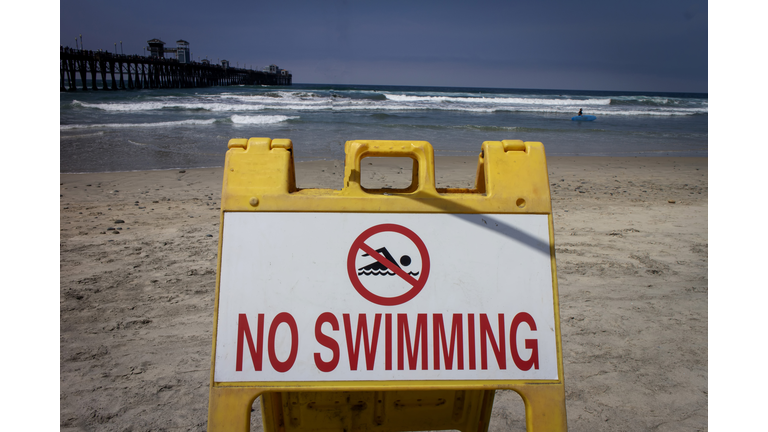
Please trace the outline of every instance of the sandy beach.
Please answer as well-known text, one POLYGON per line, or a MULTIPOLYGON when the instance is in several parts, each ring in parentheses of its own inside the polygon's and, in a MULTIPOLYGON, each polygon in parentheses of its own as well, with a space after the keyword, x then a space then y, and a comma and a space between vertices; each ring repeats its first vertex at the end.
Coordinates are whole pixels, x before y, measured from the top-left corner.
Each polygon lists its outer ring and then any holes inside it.
MULTIPOLYGON (((550 157, 548 163, 553 203, 568 422, 570 431, 706 431, 708 423, 708 158, 682 158, 550 157)), ((202 430, 206 428, 222 168, 60 175, 60 426, 62 431, 202 430)), ((344 162, 322 161, 297 163, 297 185, 301 188, 341 188, 344 162)), ((437 157, 436 170, 437 187, 471 187, 474 183, 476 158, 437 157)), ((525 430, 522 400, 514 392, 497 392, 490 431, 525 430)), ((384 164, 364 181, 397 187, 403 171, 395 164, 384 164)), ((259 409, 254 410, 252 430, 261 430, 259 409)))

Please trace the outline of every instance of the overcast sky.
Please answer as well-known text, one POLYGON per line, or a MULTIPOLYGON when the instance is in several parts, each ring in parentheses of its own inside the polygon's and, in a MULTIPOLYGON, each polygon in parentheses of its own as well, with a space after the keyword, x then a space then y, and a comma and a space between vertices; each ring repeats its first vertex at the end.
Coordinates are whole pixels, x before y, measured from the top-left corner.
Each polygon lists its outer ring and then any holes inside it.
POLYGON ((142 54, 148 40, 156 37, 166 42, 166 47, 175 47, 178 39, 188 40, 194 58, 228 59, 232 65, 263 67, 272 63, 292 72, 294 83, 358 84, 641 91, 708 92, 708 10, 707 1, 580 1, 558 2, 516 1, 419 1, 415 0, 343 1, 146 1, 60 0, 60 45, 74 46, 81 33, 85 49, 120 50, 120 40, 125 54, 142 54))

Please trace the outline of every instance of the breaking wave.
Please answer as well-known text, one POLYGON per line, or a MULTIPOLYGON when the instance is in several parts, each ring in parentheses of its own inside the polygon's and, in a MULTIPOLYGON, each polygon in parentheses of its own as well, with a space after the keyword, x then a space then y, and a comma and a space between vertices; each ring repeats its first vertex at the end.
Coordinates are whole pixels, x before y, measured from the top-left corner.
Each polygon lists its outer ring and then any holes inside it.
POLYGON ((119 123, 97 124, 80 124, 60 125, 60 130, 84 129, 97 128, 141 128, 164 127, 169 127, 191 125, 210 125, 216 122, 216 119, 207 119, 205 120, 189 120, 148 123, 119 123))
POLYGON ((233 115, 229 118, 234 124, 243 125, 255 125, 272 124, 300 118, 299 116, 269 115, 249 116, 237 115, 233 115))

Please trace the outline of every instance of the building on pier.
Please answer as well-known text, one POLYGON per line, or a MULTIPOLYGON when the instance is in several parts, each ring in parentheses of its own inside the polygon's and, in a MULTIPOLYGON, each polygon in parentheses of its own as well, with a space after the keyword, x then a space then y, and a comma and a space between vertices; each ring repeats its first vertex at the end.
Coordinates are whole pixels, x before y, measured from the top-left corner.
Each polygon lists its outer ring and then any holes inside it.
POLYGON ((189 46, 189 42, 182 40, 178 40, 177 42, 176 55, 176 59, 180 62, 178 63, 187 64, 191 62, 191 59, 189 46))
POLYGON ((175 58, 179 63, 188 64, 192 62, 189 46, 189 42, 182 40, 176 41, 178 47, 174 48, 164 48, 165 42, 158 39, 152 39, 147 42, 149 46, 150 55, 151 57, 164 58, 165 53, 169 53, 169 58, 175 58))
POLYGON ((158 39, 152 39, 147 42, 149 46, 150 57, 164 58, 164 48, 165 42, 158 39))

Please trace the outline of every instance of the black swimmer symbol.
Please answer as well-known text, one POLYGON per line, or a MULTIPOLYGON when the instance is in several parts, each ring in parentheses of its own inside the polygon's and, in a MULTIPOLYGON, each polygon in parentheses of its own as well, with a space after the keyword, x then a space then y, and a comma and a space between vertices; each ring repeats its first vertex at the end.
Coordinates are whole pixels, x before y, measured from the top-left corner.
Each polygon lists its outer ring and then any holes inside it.
MULTIPOLYGON (((370 276, 368 275, 383 276, 393 276, 396 274, 391 271, 383 264, 377 261, 357 269, 357 276, 363 275, 370 276)), ((403 255, 400 259, 400 263, 399 265, 393 256, 389 253, 385 246, 375 251, 380 254, 393 264, 399 268, 406 267, 411 264, 411 258, 407 255, 403 255)), ((418 276, 420 272, 408 272, 409 275, 414 276, 418 276)), ((364 254, 363 257, 371 256, 368 254, 364 254)))

